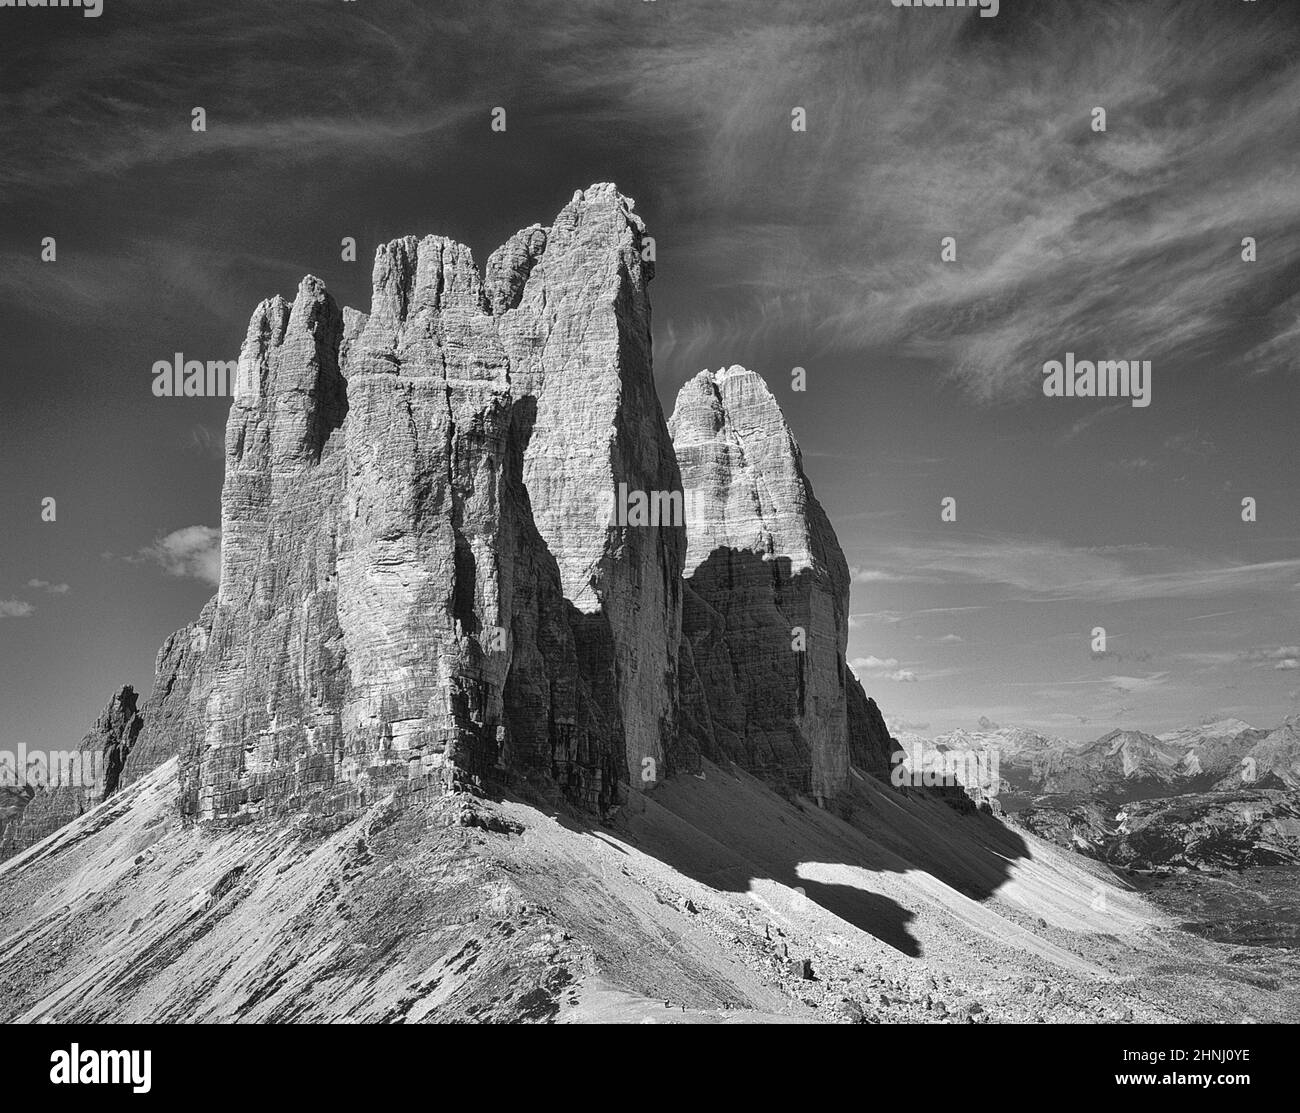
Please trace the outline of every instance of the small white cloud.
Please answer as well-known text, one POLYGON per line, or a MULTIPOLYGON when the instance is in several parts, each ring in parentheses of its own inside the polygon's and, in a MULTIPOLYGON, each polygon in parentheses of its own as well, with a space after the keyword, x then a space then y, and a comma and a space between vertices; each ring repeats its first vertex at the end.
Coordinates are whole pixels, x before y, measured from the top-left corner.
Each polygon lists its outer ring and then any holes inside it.
POLYGON ((45 591, 50 594, 66 594, 70 589, 68 584, 64 583, 60 583, 56 584, 38 579, 30 579, 27 584, 29 588, 41 590, 45 591))
POLYGON ((850 568, 851 577, 853 583, 868 583, 895 582, 904 578, 882 570, 855 568, 850 568))
POLYGON ((35 609, 30 603, 15 599, 0 600, 0 618, 27 617, 31 615, 35 609))
POLYGON ((850 662, 852 667, 870 670, 887 669, 896 669, 899 665, 899 661, 893 657, 884 659, 873 656, 868 656, 864 658, 855 658, 850 662))
POLYGON ((852 668, 862 676, 873 679, 883 679, 899 682, 915 682, 918 678, 914 672, 905 668, 900 668, 900 662, 895 658, 882 658, 873 655, 865 657, 852 659, 849 663, 852 668))
POLYGON ((1287 658, 1278 662, 1275 666, 1275 671, 1287 671, 1300 669, 1300 659, 1294 658, 1287 658))
POLYGON ((136 560, 149 560, 159 565, 167 574, 175 577, 195 579, 214 586, 218 585, 220 576, 220 552, 221 530, 206 526, 192 526, 177 530, 155 541, 153 545, 141 550, 136 560))

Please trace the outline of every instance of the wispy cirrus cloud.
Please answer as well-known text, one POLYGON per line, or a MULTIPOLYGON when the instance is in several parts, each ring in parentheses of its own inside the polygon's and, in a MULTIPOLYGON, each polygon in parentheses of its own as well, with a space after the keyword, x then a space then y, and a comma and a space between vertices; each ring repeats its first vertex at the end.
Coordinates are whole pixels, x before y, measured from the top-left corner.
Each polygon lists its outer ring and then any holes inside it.
POLYGON ((1169 674, 1165 672, 1161 672, 1142 677, 1136 677, 1117 675, 1104 678, 1104 682, 1108 683, 1115 691, 1125 694, 1140 693, 1149 691, 1165 682, 1169 674))
POLYGON ((128 257, 84 248, 50 266, 31 253, 0 252, 0 298, 8 305, 43 317, 54 311, 82 317, 99 313, 110 319, 137 304, 141 288, 205 310, 217 319, 246 318, 250 307, 237 299, 231 278, 242 269, 257 267, 307 273, 310 268, 298 261, 271 259, 253 253, 201 249, 185 242, 152 238, 137 238, 128 257))
MULTIPOLYGON (((432 11, 400 0, 386 13, 393 26, 318 3, 319 18, 303 19, 300 13, 234 0, 216 7, 181 3, 145 12, 127 7, 115 13, 113 32, 87 51, 76 36, 39 42, 40 66, 30 65, 37 51, 15 46, 14 70, 26 78, 9 98, 13 107, 0 122, 5 149, 23 149, 25 158, 0 163, 0 199, 57 182, 122 177, 134 170, 232 156, 255 157, 270 167, 340 159, 391 159, 464 123, 470 112, 480 112, 492 79, 478 67, 452 60, 438 68, 439 97, 431 97, 426 63, 439 34, 465 43, 488 32, 491 16, 432 11), (320 80, 331 65, 347 65, 349 81, 320 80), (191 107, 206 109, 207 131, 191 130, 191 107), (183 75, 188 100, 175 101, 175 81, 183 75), (81 126, 88 107, 93 110, 96 128, 81 126)), ((518 21, 501 9, 496 26, 505 36, 518 21)))
POLYGON ((851 582, 860 584, 891 583, 906 582, 915 578, 899 572, 894 572, 877 569, 868 569, 855 567, 850 569, 851 582))
POLYGON ((988 535, 955 540, 935 538, 921 544, 901 543, 880 545, 871 553, 875 565, 937 584, 991 584, 1018 592, 1030 599, 1084 599, 1101 603, 1144 599, 1209 598, 1244 591, 1273 591, 1289 588, 1300 574, 1300 559, 1253 562, 1218 561, 1175 550, 1142 545, 1127 547, 1080 547, 1045 539, 988 535))
POLYGON ((1042 362, 1076 349, 1119 358, 1194 359, 1216 349, 1247 314, 1257 342, 1234 350, 1238 372, 1295 368, 1295 349, 1286 341, 1300 326, 1293 290, 1300 235, 1300 142, 1292 127, 1300 73, 1286 63, 1300 38, 1293 16, 1210 3, 1074 3, 1062 0, 988 21, 949 11, 918 20, 884 5, 814 3, 819 19, 796 20, 786 4, 760 25, 715 21, 720 33, 683 42, 637 42, 628 89, 670 120, 692 105, 687 145, 702 187, 680 204, 684 219, 730 205, 744 222, 717 221, 690 242, 728 284, 745 292, 758 328, 785 328, 788 321, 815 319, 815 337, 827 351, 890 345, 943 364, 980 399, 1014 396, 1038 389, 1042 362), (791 105, 807 106, 810 127, 805 135, 781 135, 791 105), (1268 247, 1252 264, 1240 258, 1245 235, 1268 247), (955 264, 938 257, 943 235, 958 241, 955 264), (1107 110, 1107 131, 1092 131, 1093 107, 1107 110), (739 93, 732 74, 763 73, 739 93))
POLYGON ((191 450, 218 459, 223 458, 225 449, 224 435, 203 424, 194 424, 187 432, 184 437, 184 445, 191 450))
POLYGON ((980 611, 987 609, 979 604, 970 606, 936 607, 905 611, 887 610, 868 612, 857 612, 850 615, 851 620, 867 620, 891 625, 895 625, 913 618, 930 615, 980 611))
POLYGON ((668 135, 657 171, 673 264, 720 293, 695 315, 679 312, 661 323, 660 358, 683 373, 730 360, 745 343, 777 336, 796 320, 823 351, 887 347, 937 362, 981 399, 1036 391, 1042 362, 1069 350, 1166 360, 1212 353, 1248 317, 1253 343, 1233 349, 1240 371, 1293 369, 1300 316, 1293 285, 1300 248, 1300 141, 1293 126, 1300 71, 1287 63, 1300 43, 1300 22, 1284 10, 1203 0, 1050 0, 985 21, 969 9, 916 13, 852 0, 776 0, 759 13, 741 0, 640 7, 606 18, 565 0, 519 5, 399 0, 376 11, 322 4, 319 18, 237 2, 215 8, 123 12, 99 51, 47 44, 37 80, 23 85, 0 122, 0 145, 30 154, 0 165, 0 197, 159 167, 240 155, 276 165, 371 165, 391 159, 429 158, 499 104, 555 135, 570 127, 600 128, 627 150, 668 135), (172 94, 179 72, 210 119, 200 135, 172 94), (474 64, 483 41, 502 59, 527 58, 527 66, 474 64), (939 260, 940 237, 957 239, 957 262, 939 260), (1260 244, 1257 263, 1240 260, 1243 235, 1260 244), (791 107, 807 109, 807 132, 790 131, 791 107), (99 127, 69 126, 91 104, 99 127), (1096 106, 1108 112, 1105 134, 1089 127, 1096 106), (345 64, 348 82, 320 79, 345 64))
POLYGON ((1291 645, 1272 648, 1266 647, 1252 648, 1241 655, 1241 660, 1250 663, 1265 663, 1285 660, 1300 657, 1300 646, 1291 645))
POLYGON ((1274 648, 1262 647, 1250 649, 1240 656, 1241 661, 1251 664, 1271 664, 1274 671, 1292 671, 1300 669, 1300 645, 1286 645, 1274 648))

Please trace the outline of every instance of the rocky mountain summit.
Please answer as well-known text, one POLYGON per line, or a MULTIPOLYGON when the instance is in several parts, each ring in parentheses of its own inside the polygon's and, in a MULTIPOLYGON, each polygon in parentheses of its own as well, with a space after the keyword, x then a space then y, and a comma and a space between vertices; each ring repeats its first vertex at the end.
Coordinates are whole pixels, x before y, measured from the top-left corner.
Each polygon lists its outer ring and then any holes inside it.
POLYGON ((930 738, 903 732, 905 746, 926 752, 963 754, 998 753, 1003 792, 1101 797, 1116 802, 1212 789, 1230 791, 1272 778, 1282 787, 1300 787, 1300 717, 1293 717, 1272 730, 1256 728, 1238 719, 1223 720, 1155 735, 1137 730, 1115 729, 1091 742, 1077 743, 1009 725, 977 730, 958 729, 930 738))
POLYGON ((890 740, 873 702, 869 701, 845 663, 848 629, 849 572, 833 530, 803 470, 800 451, 771 393, 758 375, 737 365, 717 372, 703 371, 682 387, 669 423, 687 497, 688 517, 685 602, 682 627, 682 709, 685 737, 714 761, 732 760, 771 781, 825 802, 845 790, 850 763, 879 774, 887 771, 890 740))
POLYGON ((550 225, 523 228, 478 269, 468 248, 440 236, 398 238, 376 250, 369 313, 339 307, 319 279, 305 277, 292 302, 276 297, 257 306, 246 332, 227 429, 219 592, 197 619, 160 650, 154 689, 118 753, 110 791, 178 754, 182 814, 222 824, 293 812, 348 814, 388 792, 433 783, 446 790, 492 782, 530 784, 602 815, 703 759, 728 760, 824 805, 847 790, 851 766, 883 773, 892 743, 882 717, 846 667, 848 567, 776 402, 758 375, 738 367, 701 374, 683 387, 670 425, 654 389, 647 287, 654 274, 642 220, 611 184, 578 191, 550 225))
POLYGON ((571 799, 600 810, 613 806, 645 759, 656 777, 691 757, 676 746, 676 668, 684 530, 679 523, 606 528, 600 496, 621 483, 634 490, 677 490, 681 483, 651 376, 642 222, 612 186, 598 186, 575 196, 549 229, 525 229, 491 257, 483 278, 466 247, 438 237, 397 239, 376 252, 370 314, 341 310, 316 278, 305 279, 292 305, 276 298, 257 308, 245 342, 228 431, 221 576, 210 648, 199 669, 181 742, 183 808, 199 818, 225 820, 284 810, 346 811, 399 782, 477 780, 496 772, 553 777, 571 799))
MULTIPOLYGON (((0 864, 0 1020, 845 1022, 1150 1021, 1199 1018, 1216 1009, 1267 1022, 1295 1014, 1294 978, 1264 996, 1225 946, 1184 935, 1113 870, 971 806, 961 791, 891 784, 898 744, 845 663, 850 575, 778 404, 757 373, 735 366, 694 376, 666 420, 654 386, 647 287, 654 274, 644 223, 610 184, 574 193, 550 225, 522 229, 478 268, 467 247, 437 236, 397 239, 377 249, 368 313, 339 306, 317 278, 256 308, 244 342, 227 430, 219 591, 200 614, 161 647, 148 701, 122 688, 82 745, 112 772, 90 796, 62 787, 0 796, 8 859, 0 864)), ((1009 734, 1026 761, 1052 763, 1050 739, 1009 734)), ((1274 769, 1287 765, 1286 739, 1267 752, 1274 769)))

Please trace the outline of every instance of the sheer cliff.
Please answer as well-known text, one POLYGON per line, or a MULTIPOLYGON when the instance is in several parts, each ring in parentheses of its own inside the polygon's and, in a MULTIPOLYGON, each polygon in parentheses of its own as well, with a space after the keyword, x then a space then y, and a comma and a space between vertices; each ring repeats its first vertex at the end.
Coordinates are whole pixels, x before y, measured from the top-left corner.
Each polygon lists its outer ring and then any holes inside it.
POLYGON ((681 470, 689 515, 683 626, 682 713, 684 734, 713 760, 729 759, 772 782, 825 801, 846 790, 851 763, 877 774, 887 770, 891 741, 874 703, 868 700, 845 663, 848 628, 849 570, 834 531, 803 470, 801 452, 774 398, 758 374, 736 365, 716 372, 704 371, 683 386, 669 424, 681 470))
MULTIPOLYGON (((611 184, 578 191, 549 225, 523 228, 478 267, 467 247, 441 236, 402 237, 377 248, 368 313, 340 307, 321 281, 308 275, 291 301, 276 296, 256 307, 242 347, 226 435, 219 591, 195 622, 171 636, 159 652, 153 694, 132 720, 130 740, 112 742, 111 793, 178 754, 181 814, 229 823, 289 812, 351 813, 393 790, 530 780, 600 814, 708 757, 734 760, 776 785, 826 801, 846 788, 851 763, 872 773, 886 769, 890 740, 882 718, 846 668, 848 570, 834 533, 804 474, 798 447, 763 380, 742 368, 699 375, 682 390, 670 431, 654 388, 648 291, 654 268, 643 221, 611 184), (637 499, 656 513, 626 512, 637 499)), ((38 806, 49 812, 55 828, 87 803, 67 795, 38 806)))

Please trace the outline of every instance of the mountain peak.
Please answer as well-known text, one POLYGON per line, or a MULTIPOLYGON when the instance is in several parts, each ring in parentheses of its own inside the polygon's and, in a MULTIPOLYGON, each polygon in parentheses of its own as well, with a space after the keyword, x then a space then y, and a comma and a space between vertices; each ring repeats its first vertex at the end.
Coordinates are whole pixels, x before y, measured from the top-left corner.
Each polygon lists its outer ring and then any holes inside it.
POLYGON ((789 788, 826 801, 845 790, 851 763, 877 773, 887 768, 892 741, 881 717, 845 664, 849 583, 847 564, 832 527, 804 471, 799 447, 763 378, 738 364, 715 370, 703 370, 682 386, 669 422, 688 506, 686 597, 683 613, 683 730, 707 757, 731 760, 789 788))

